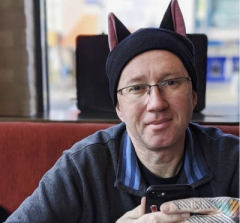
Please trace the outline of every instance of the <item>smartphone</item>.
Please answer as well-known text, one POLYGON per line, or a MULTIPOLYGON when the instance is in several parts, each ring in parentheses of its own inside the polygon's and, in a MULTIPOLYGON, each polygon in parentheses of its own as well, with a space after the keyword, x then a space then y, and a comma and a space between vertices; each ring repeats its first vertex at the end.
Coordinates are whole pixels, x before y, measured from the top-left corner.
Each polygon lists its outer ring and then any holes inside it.
POLYGON ((170 185, 153 185, 148 187, 146 191, 146 213, 157 212, 155 211, 160 211, 160 207, 162 203, 169 201, 194 197, 194 190, 191 185, 187 184, 172 184, 170 185))

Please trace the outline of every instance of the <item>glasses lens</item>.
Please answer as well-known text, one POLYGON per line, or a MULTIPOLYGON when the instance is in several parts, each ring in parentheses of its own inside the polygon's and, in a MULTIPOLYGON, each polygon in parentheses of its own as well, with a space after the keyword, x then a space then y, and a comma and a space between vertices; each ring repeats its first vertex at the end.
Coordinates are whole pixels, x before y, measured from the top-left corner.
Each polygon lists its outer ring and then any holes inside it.
POLYGON ((122 91, 122 95, 125 102, 130 103, 136 102, 140 100, 144 100, 145 97, 147 97, 147 93, 149 89, 148 85, 135 85, 123 89, 122 91))
POLYGON ((177 97, 175 96, 186 94, 188 91, 188 80, 184 78, 182 79, 177 79, 169 80, 164 83, 161 88, 162 89, 162 93, 166 98, 177 97))

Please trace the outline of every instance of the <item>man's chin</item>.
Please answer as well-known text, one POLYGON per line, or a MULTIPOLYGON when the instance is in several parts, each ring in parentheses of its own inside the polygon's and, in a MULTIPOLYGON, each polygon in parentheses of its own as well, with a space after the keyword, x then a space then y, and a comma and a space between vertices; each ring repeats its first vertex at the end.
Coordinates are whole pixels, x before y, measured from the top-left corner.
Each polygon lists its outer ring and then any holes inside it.
POLYGON ((154 151, 160 151, 164 150, 170 146, 172 144, 170 143, 168 138, 162 139, 164 138, 160 138, 155 136, 156 137, 152 137, 147 140, 146 141, 147 146, 149 150, 154 151))

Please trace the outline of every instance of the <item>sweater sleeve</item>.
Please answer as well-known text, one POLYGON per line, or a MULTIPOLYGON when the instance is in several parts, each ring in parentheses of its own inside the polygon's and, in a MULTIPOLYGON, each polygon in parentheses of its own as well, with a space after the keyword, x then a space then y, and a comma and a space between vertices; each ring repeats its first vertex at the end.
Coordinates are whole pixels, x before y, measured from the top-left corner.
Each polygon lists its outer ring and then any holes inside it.
POLYGON ((48 172, 44 175, 39 184, 38 188, 34 191, 32 195, 27 198, 11 216, 7 219, 6 223, 15 223, 19 222, 23 223, 48 223, 52 222, 65 223, 74 223, 80 221, 81 213, 81 204, 80 191, 81 185, 80 178, 76 169, 68 154, 64 154, 48 172))
MULTIPOLYGON (((238 161, 236 162, 235 163, 235 167, 232 174, 232 179, 230 180, 231 184, 230 183, 229 191, 228 193, 230 197, 239 198, 239 161, 238 161)), ((238 155, 239 157, 239 154, 238 155)))

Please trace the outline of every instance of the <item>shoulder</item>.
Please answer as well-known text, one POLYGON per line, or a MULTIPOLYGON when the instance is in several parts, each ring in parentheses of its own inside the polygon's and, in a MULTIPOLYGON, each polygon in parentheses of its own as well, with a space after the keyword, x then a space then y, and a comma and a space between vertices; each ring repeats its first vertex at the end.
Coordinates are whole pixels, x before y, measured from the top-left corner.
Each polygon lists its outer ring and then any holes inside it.
POLYGON ((123 132, 124 132, 126 128, 124 123, 121 123, 104 130, 100 130, 78 142, 72 146, 73 147, 68 150, 64 151, 64 153, 69 155, 71 156, 77 153, 81 152, 95 148, 112 147, 117 143, 121 142, 123 132))
POLYGON ((198 150, 203 156, 202 157, 205 161, 208 168, 213 174, 214 177, 211 181, 211 186, 213 191, 216 196, 222 196, 239 197, 239 190, 238 192, 239 185, 239 137, 229 134, 224 133, 221 129, 214 127, 204 127, 196 124, 190 123, 189 128, 193 140, 194 150, 198 150))
MULTIPOLYGON (((190 122, 189 127, 192 133, 199 134, 208 138, 211 138, 212 140, 227 139, 231 139, 235 141, 239 141, 239 137, 233 134, 229 133, 225 133, 219 128, 211 126, 203 126, 195 123, 191 123, 190 122)), ((228 131, 231 132, 233 131, 228 131)))
POLYGON ((202 150, 220 152, 224 154, 225 153, 229 153, 229 155, 232 153, 238 153, 239 151, 239 137, 236 136, 232 134, 222 132, 222 130, 218 128, 209 126, 202 126, 198 124, 194 123, 190 123, 189 128, 195 143, 197 143, 201 146, 202 150))

